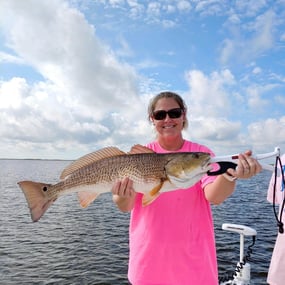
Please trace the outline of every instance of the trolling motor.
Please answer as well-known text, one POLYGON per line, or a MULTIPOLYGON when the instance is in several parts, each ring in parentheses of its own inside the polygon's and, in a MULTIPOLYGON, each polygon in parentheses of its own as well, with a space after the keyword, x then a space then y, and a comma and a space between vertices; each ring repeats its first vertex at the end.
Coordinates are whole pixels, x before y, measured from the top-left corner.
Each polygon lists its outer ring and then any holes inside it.
POLYGON ((220 283, 220 285, 249 285, 250 283, 251 276, 250 275, 251 268, 249 262, 250 255, 252 252, 252 247, 255 243, 255 239, 257 234, 256 230, 250 227, 242 225, 225 223, 222 225, 222 229, 228 231, 235 232, 240 234, 240 257, 239 262, 238 262, 234 273, 232 277, 232 279, 220 283), (248 248, 247 254, 248 255, 244 256, 244 237, 247 236, 252 236, 253 241, 252 243, 248 248))

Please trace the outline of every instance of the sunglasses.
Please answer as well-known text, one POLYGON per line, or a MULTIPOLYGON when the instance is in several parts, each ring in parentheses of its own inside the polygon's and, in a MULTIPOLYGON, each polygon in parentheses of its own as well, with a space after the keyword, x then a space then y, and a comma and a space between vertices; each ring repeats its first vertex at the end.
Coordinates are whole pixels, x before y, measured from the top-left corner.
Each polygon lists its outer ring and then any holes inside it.
POLYGON ((165 119, 167 115, 171 118, 173 119, 176 118, 180 118, 183 112, 184 111, 180 108, 175 108, 167 111, 163 110, 154 111, 153 114, 153 118, 156 120, 163 120, 165 119))

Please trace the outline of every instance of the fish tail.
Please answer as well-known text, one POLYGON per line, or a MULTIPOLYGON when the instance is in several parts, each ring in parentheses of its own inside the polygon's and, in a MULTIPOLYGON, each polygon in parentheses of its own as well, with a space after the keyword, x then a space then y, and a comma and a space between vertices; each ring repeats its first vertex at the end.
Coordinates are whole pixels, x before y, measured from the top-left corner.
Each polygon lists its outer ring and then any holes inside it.
POLYGON ((39 220, 51 205, 56 199, 50 199, 46 193, 47 189, 52 185, 37 182, 29 181, 20 181, 22 182, 18 182, 18 184, 22 190, 24 194, 27 201, 29 207, 32 220, 35 222, 39 220))

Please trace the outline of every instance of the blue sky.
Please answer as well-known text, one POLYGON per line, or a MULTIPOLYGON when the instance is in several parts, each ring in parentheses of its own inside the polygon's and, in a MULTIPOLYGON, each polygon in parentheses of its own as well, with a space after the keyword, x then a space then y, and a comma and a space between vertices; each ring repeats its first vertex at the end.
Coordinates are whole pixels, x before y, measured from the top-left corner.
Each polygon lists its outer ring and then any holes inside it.
POLYGON ((139 1, 135 0, 72 0, 68 1, 60 0, 0 0, 0 158, 45 158, 74 159, 87 153, 106 146, 116 146, 126 151, 135 143, 145 144, 155 138, 155 133, 147 118, 147 106, 151 97, 160 91, 169 90, 177 92, 184 98, 188 106, 189 129, 184 133, 185 138, 207 145, 218 155, 242 152, 250 148, 256 153, 271 152, 277 146, 285 153, 285 1, 249 0, 240 1, 190 0, 139 1))

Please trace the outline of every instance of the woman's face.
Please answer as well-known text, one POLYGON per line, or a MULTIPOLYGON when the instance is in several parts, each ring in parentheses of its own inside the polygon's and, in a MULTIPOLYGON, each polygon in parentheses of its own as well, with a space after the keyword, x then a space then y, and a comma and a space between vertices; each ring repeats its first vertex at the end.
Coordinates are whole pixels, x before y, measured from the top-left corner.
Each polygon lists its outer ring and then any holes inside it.
MULTIPOLYGON (((170 118, 169 114, 167 114, 165 118, 161 120, 156 119, 155 116, 151 116, 151 118, 154 124, 159 136, 167 137, 168 136, 175 136, 180 135, 183 128, 184 123, 186 114, 182 112, 181 116, 177 118, 170 118)), ((153 113, 157 113, 157 111, 168 111, 174 109, 178 109, 180 108, 179 104, 172 98, 162 98, 157 101, 157 102, 155 106, 154 111, 153 113)), ((176 112, 176 115, 174 110, 174 115, 178 116, 176 112)), ((179 110, 178 110, 178 114, 179 114, 179 110)))

